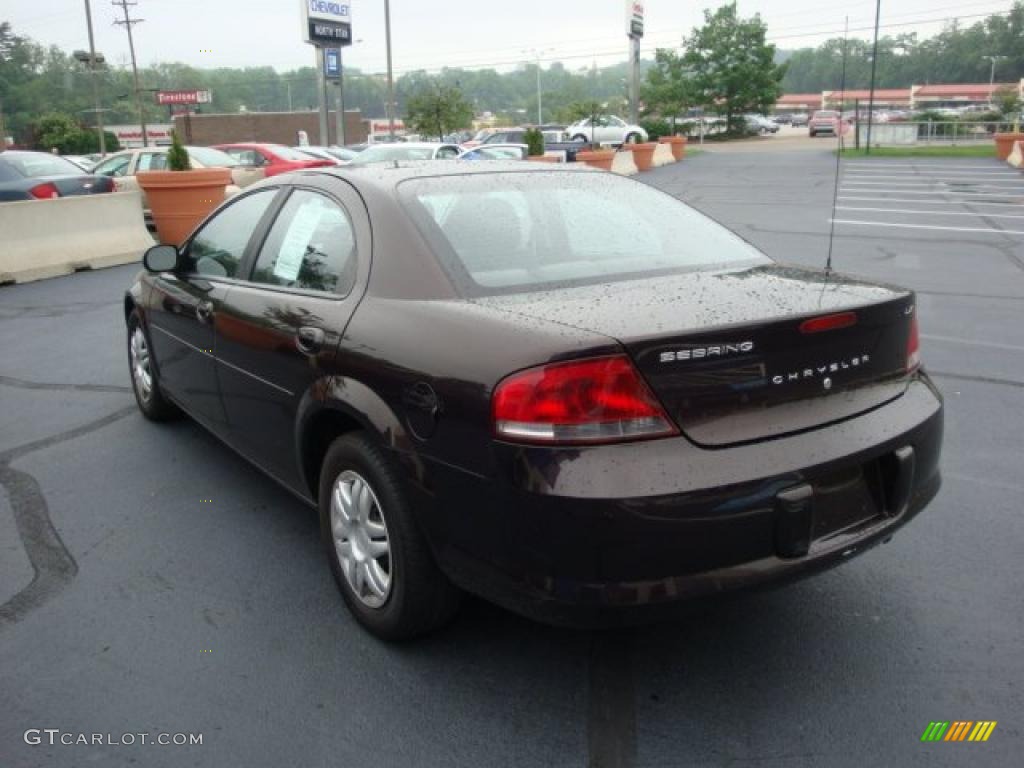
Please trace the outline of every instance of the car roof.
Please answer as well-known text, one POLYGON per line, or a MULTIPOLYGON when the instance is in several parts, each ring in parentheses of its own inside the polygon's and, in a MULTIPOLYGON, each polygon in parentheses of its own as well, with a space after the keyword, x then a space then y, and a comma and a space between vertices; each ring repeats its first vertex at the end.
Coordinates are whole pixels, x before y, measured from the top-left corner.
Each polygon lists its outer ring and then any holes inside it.
POLYGON ((444 146, 456 146, 455 142, 387 142, 383 143, 373 143, 369 148, 380 147, 395 147, 411 149, 414 148, 436 148, 444 146))

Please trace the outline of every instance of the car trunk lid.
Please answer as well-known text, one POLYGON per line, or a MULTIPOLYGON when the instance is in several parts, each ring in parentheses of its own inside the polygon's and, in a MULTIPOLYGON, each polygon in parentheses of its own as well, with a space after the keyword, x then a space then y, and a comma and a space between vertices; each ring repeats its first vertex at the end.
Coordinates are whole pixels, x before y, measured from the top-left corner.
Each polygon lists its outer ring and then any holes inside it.
POLYGON ((725 272, 699 272, 641 280, 478 300, 519 313, 605 334, 621 342, 669 414, 687 436, 700 445, 719 447, 766 439, 831 424, 872 409, 899 396, 906 387, 906 353, 915 298, 908 291, 823 273, 777 265, 725 272), (845 315, 849 316, 829 329, 817 329, 807 321, 845 315))

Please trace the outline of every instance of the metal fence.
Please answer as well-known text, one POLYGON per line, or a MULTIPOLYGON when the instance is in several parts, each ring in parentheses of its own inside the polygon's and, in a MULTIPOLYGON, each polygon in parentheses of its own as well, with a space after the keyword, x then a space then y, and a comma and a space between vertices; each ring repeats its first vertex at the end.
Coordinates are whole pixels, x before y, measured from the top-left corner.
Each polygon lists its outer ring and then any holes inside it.
MULTIPOLYGON (((1014 130, 1014 123, 1001 121, 922 121, 920 122, 898 122, 876 123, 872 126, 871 139, 872 146, 969 145, 979 145, 991 142, 995 133, 1014 130)), ((862 121, 855 127, 854 146, 867 146, 867 121, 862 121)))

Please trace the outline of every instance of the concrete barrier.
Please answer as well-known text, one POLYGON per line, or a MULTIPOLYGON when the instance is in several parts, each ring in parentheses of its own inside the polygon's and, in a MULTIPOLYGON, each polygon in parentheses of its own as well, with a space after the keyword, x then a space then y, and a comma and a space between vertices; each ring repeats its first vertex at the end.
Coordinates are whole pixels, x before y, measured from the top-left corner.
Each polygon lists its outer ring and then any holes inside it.
POLYGON ((633 155, 632 151, 616 151, 611 170, 615 173, 622 175, 634 175, 640 172, 633 159, 633 155))
POLYGON ((1007 159, 1007 162, 1012 166, 1019 169, 1024 165, 1024 142, 1019 141, 1014 143, 1013 149, 1007 159))
POLYGON ((84 269, 100 268, 140 261, 143 252, 155 242, 144 227, 139 192, 126 191, 43 200, 0 203, 0 283, 24 282, 62 275, 84 269))
POLYGON ((654 153, 652 167, 659 167, 677 162, 671 150, 671 144, 660 143, 654 153))

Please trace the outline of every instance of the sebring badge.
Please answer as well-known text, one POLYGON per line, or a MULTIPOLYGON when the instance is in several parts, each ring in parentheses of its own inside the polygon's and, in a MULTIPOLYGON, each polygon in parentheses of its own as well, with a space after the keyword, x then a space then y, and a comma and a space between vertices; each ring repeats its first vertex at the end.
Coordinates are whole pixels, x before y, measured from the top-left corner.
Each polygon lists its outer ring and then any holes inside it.
POLYGON ((659 358, 660 362, 665 363, 679 361, 699 360, 726 357, 751 352, 754 348, 754 342, 749 340, 736 343, 725 343, 707 346, 693 346, 672 351, 661 352, 659 358))

